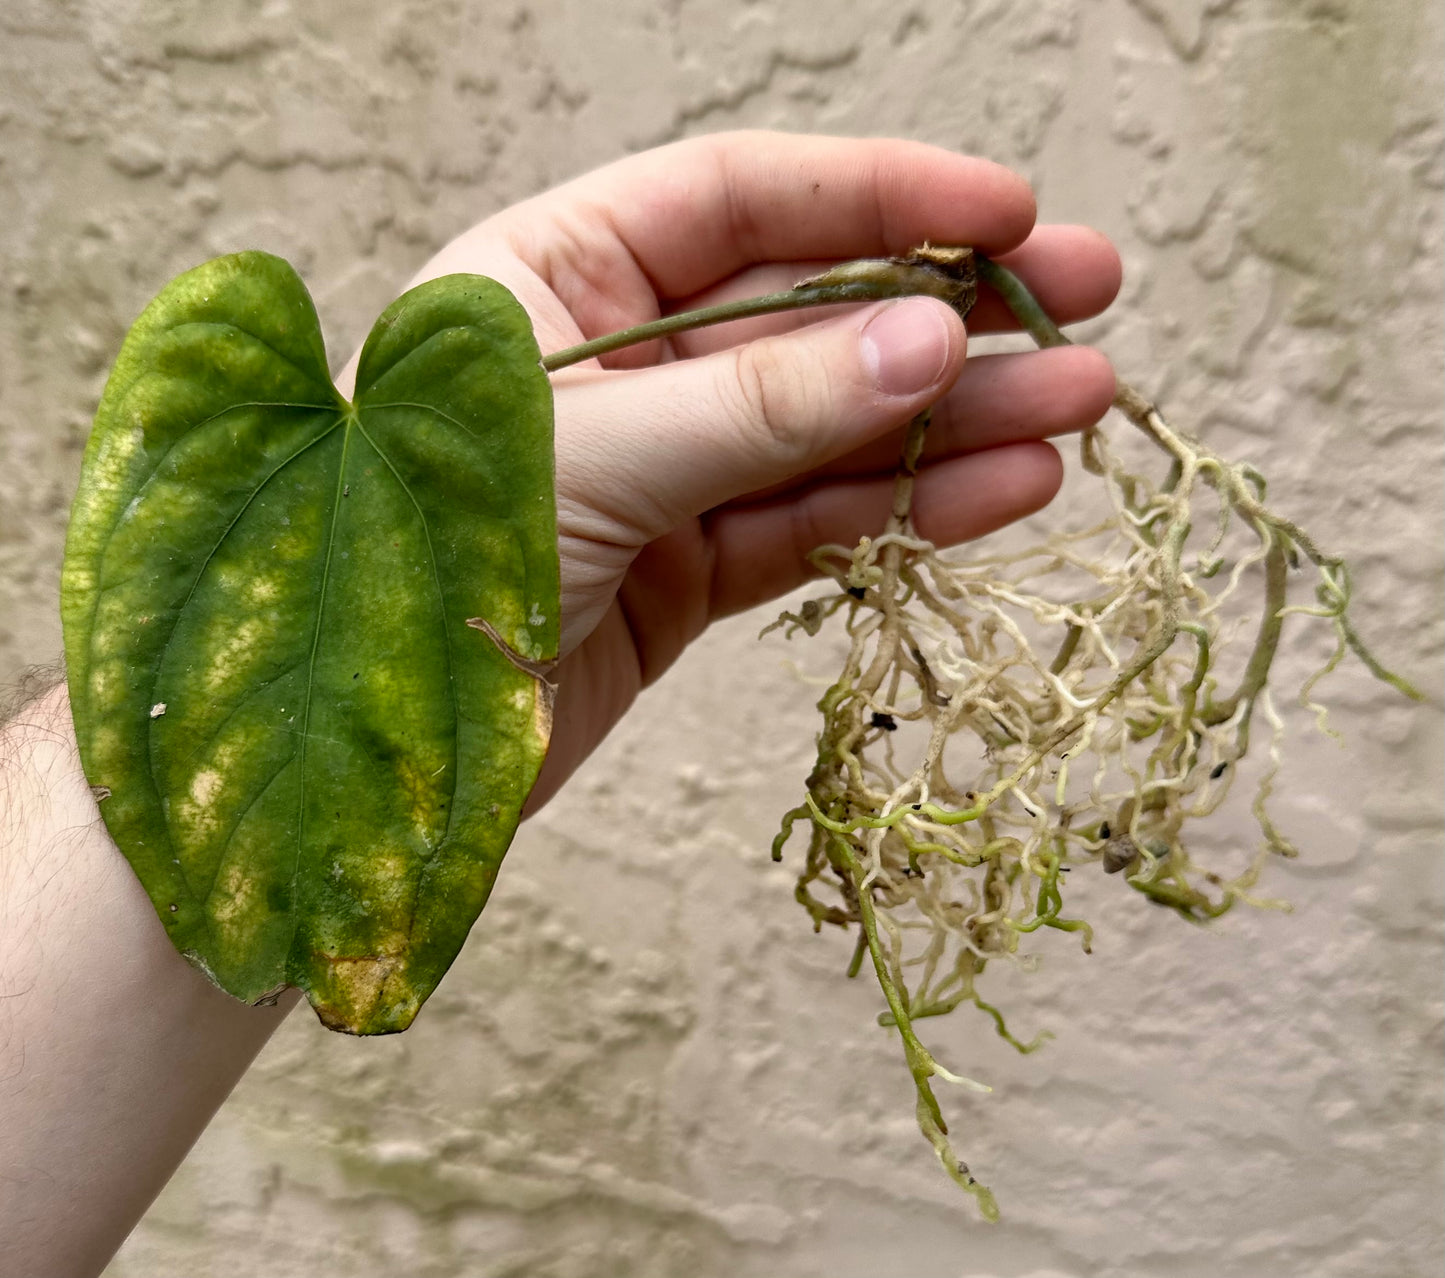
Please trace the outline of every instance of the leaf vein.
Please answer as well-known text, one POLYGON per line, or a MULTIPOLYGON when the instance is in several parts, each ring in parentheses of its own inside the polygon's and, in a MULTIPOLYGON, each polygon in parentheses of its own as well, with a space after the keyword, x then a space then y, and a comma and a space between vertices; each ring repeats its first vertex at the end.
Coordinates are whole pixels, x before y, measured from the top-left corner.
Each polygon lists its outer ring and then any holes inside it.
POLYGON ((258 696, 295 671, 303 664, 304 658, 298 658, 273 675, 249 687, 235 703, 214 726, 205 738, 186 758, 189 763, 208 750, 216 741, 235 717, 258 696))
POLYGON ((335 389, 330 385, 329 374, 318 380, 315 371, 304 367, 264 338, 232 321, 220 320, 202 320, 196 319, 169 326, 163 330, 165 334, 177 333, 186 328, 209 328, 230 330, 250 339, 275 355, 278 360, 299 372, 304 378, 329 390, 335 389))
MULTIPOLYGON (((339 418, 332 426, 304 444, 283 460, 259 483, 227 525, 198 568, 184 599, 177 609, 157 659, 148 698, 149 703, 155 704, 161 678, 176 630, 211 562, 241 518, 268 484, 282 471, 312 448, 330 436, 340 422, 339 418)), ((152 784, 156 784, 155 741, 159 720, 151 720, 147 733, 147 768, 152 784)), ((162 813, 168 839, 173 851, 177 849, 168 814, 162 804, 162 813)), ((198 899, 182 862, 181 869, 182 881, 194 899, 198 899)))
POLYGON ((457 427, 474 438, 483 438, 480 434, 466 425, 458 419, 446 413, 434 405, 416 402, 398 401, 384 404, 365 404, 366 411, 377 411, 396 408, 410 408, 428 411, 445 421, 457 427))
MULTIPOLYGON (((378 384, 389 378, 412 361, 424 356, 433 345, 456 333, 474 332, 485 337, 487 329, 484 325, 475 323, 447 325, 428 334, 425 339, 408 349, 368 381, 365 386, 357 386, 355 394, 359 406, 367 393, 374 390, 378 384)), ((486 353, 478 351, 470 363, 486 357, 486 353)))
POLYGON ((358 419, 357 428, 386 466, 415 509, 427 543, 428 557, 437 594, 444 648, 447 665, 447 684, 454 717, 454 728, 452 736, 453 759, 446 825, 440 840, 429 852, 417 876, 418 892, 427 867, 448 840, 456 808, 456 793, 460 778, 459 741, 462 722, 457 694, 450 632, 447 623, 446 597, 441 584, 436 555, 428 522, 419 502, 388 456, 378 445, 358 419))
POLYGON ((207 928, 214 938, 214 933, 207 907, 218 883, 221 872, 226 863, 232 843, 236 836, 240 826, 270 788, 286 769, 296 762, 295 750, 276 768, 268 779, 251 797, 232 823, 221 846, 222 850, 203 898, 199 898, 202 916, 207 928))
POLYGON ((186 425, 182 428, 151 470, 113 524, 110 533, 111 537, 150 489, 174 451, 196 431, 209 425, 232 412, 245 408, 291 408, 330 412, 336 412, 338 405, 293 404, 284 402, 256 401, 230 405, 208 417, 186 425))

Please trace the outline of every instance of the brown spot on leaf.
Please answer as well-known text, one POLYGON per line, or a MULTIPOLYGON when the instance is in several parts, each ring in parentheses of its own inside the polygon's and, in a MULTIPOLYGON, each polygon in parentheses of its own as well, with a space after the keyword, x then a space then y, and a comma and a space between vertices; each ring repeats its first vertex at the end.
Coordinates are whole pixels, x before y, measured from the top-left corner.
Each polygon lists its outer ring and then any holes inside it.
POLYGON ((313 951, 313 957, 325 965, 326 973, 320 985, 311 991, 313 1006, 320 1020, 330 1029, 355 1034, 395 1032, 406 1028, 414 1017, 420 1001, 405 979, 405 942, 398 937, 399 945, 389 952, 369 955, 335 955, 313 951))

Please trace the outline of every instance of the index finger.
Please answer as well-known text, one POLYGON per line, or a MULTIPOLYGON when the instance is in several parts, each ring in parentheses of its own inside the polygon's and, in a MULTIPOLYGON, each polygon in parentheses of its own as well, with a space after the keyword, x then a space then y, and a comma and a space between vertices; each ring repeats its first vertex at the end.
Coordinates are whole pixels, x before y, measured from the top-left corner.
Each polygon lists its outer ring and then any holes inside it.
POLYGON ((1027 181, 1003 166, 918 142, 886 139, 851 139, 752 131, 720 134, 674 143, 601 168, 501 214, 495 223, 554 289, 579 278, 615 290, 620 268, 636 270, 659 300, 687 298, 757 263, 895 255, 926 241, 972 245, 988 253, 1003 253, 1023 243, 1035 220, 1035 201, 1027 181))

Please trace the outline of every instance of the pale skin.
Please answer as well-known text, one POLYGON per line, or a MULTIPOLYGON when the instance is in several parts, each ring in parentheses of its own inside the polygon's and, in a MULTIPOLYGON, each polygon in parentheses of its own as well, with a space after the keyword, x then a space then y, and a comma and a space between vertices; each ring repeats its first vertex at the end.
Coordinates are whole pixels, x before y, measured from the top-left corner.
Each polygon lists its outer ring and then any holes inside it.
MULTIPOLYGON (((1106 412, 1115 383, 1106 359, 1086 347, 966 359, 965 326, 939 301, 912 299, 815 315, 776 316, 691 333, 556 374, 557 473, 564 614, 554 743, 531 806, 551 796, 648 685, 716 618, 766 602, 806 580, 805 553, 818 542, 850 542, 881 525, 888 511, 891 467, 904 424, 925 405, 938 404, 914 502, 919 533, 942 545, 970 539, 1039 508, 1057 491, 1062 463, 1046 438, 1086 427, 1106 412)), ((77 761, 64 687, 53 688, 0 732, 0 1273, 72 1275, 99 1273, 295 1001, 252 1009, 219 992, 174 952, 145 894, 105 832, 77 761)), ((1116 294, 1120 262, 1106 239, 1082 227, 1037 226, 1027 183, 998 166, 910 142, 846 140, 753 133, 691 140, 615 163, 486 220, 445 247, 417 278, 468 270, 501 279, 529 309, 544 353, 666 313, 783 288, 835 260, 899 253, 920 242, 973 245, 1012 266, 1060 323, 1098 313, 1116 294)), ((984 295, 968 324, 975 333, 1009 327, 997 301, 984 295)))

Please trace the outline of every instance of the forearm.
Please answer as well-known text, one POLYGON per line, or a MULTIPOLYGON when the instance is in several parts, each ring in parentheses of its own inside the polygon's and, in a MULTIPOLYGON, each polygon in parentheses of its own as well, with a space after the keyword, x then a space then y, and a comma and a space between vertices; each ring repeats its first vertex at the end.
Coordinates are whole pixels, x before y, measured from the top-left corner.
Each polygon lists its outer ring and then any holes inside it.
POLYGON ((0 730, 0 1274, 66 1275, 98 1273, 181 1161, 197 1136, 294 1002, 289 996, 276 1008, 248 1008, 216 989, 174 951, 142 887, 106 832, 79 765, 67 698, 60 686, 0 730))

